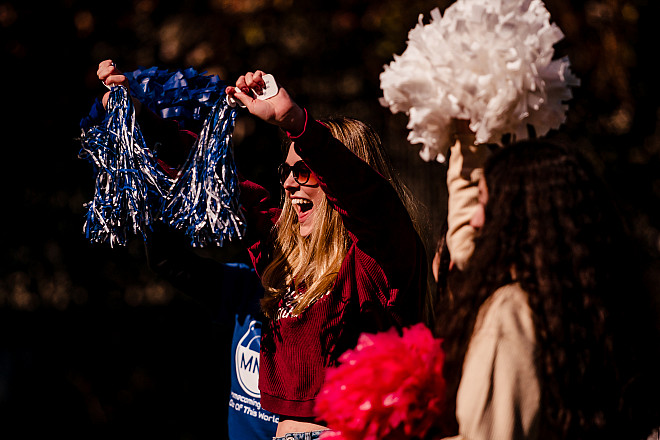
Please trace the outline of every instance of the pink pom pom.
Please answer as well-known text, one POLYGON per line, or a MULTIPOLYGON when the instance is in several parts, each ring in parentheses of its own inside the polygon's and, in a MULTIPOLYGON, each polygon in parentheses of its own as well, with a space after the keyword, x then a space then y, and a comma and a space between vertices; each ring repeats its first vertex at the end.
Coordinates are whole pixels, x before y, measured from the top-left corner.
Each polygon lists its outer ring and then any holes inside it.
POLYGON ((328 370, 323 388, 317 398, 316 411, 319 418, 326 421, 331 431, 324 434, 324 440, 390 440, 424 436, 437 421, 442 412, 446 385, 442 373, 444 354, 441 348, 442 340, 433 338, 429 329, 421 323, 403 330, 402 337, 394 329, 378 334, 361 334, 355 350, 349 350, 340 357, 340 365, 328 370))

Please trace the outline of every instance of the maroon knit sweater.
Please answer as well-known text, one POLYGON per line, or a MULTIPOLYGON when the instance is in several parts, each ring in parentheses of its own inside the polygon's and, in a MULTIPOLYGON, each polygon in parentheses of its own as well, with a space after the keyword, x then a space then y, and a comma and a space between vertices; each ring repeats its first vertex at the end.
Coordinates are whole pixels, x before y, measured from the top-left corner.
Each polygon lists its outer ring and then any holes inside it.
MULTIPOLYGON (((427 262, 424 247, 403 204, 390 184, 374 170, 331 136, 326 127, 312 121, 295 141, 296 151, 318 178, 329 202, 340 214, 353 242, 343 261, 332 291, 311 305, 299 315, 266 322, 262 331, 259 384, 262 406, 271 412, 290 417, 314 417, 315 399, 323 383, 326 369, 337 364, 338 357, 346 350, 355 347, 359 333, 382 331, 392 326, 403 327, 420 321, 427 277, 427 262)), ((244 180, 241 184, 241 202, 246 211, 248 225, 259 231, 262 239, 249 249, 258 274, 267 265, 269 244, 268 236, 281 212, 270 203, 266 189, 244 180)))

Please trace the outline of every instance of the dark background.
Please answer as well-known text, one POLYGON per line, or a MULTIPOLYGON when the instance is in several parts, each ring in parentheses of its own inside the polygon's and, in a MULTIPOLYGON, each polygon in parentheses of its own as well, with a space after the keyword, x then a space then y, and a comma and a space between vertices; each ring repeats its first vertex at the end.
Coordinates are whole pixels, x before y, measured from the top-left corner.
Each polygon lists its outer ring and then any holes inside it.
MULTIPOLYGON (((97 63, 111 57, 124 71, 153 65, 174 70, 191 66, 233 82, 241 73, 259 68, 274 74, 315 116, 346 114, 366 120, 381 134, 400 173, 419 198, 430 224, 425 238, 431 255, 446 210, 445 165, 421 162, 416 147, 406 143, 406 115, 394 115, 378 104, 381 67, 405 49, 408 31, 437 5, 443 11, 450 1, 353 0, 316 2, 291 0, 214 0, 22 1, 0 1, 0 44, 2 204, 0 238, 0 439, 55 437, 95 439, 193 439, 225 437, 229 322, 215 322, 210 312, 154 276, 145 264, 143 244, 136 239, 123 249, 89 244, 82 235, 83 203, 90 199, 93 186, 91 165, 77 158, 79 121, 104 89, 96 78, 97 63)), ((658 129, 658 15, 654 0, 547 1, 546 6, 567 37, 557 47, 557 55, 568 55, 583 86, 575 90, 566 124, 551 136, 572 142, 596 161, 632 226, 632 236, 654 260, 646 270, 649 289, 657 291, 660 187, 660 133, 658 129)), ((277 131, 242 114, 235 130, 236 162, 245 175, 278 192, 274 168, 280 157, 277 131)), ((203 250, 205 255, 222 260, 241 260, 243 254, 232 248, 203 250)))

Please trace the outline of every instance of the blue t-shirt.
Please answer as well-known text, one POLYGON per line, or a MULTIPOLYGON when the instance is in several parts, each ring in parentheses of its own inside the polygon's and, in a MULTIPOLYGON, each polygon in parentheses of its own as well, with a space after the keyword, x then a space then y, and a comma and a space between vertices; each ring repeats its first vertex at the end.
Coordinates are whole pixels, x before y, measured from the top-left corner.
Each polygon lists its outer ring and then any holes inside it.
MULTIPOLYGON (((262 409, 260 403, 260 393, 258 387, 261 328, 263 316, 260 306, 260 300, 263 296, 263 288, 259 278, 250 266, 240 263, 221 263, 211 258, 204 258, 188 250, 186 238, 158 228, 155 232, 147 253, 150 265, 157 273, 183 292, 207 308, 215 321, 224 326, 233 326, 233 332, 230 356, 230 391, 227 410, 228 436, 229 440, 271 440, 277 429, 278 417, 262 409)), ((228 339, 221 349, 230 349, 228 339)))
POLYGON ((223 287, 223 294, 233 293, 242 297, 235 314, 231 353, 231 386, 228 407, 228 427, 230 440, 242 440, 271 439, 275 434, 279 417, 261 408, 258 384, 259 370, 259 357, 261 337, 262 317, 259 307, 259 300, 263 294, 263 289, 253 269, 243 264, 226 264, 223 287))
POLYGON ((230 391, 228 421, 229 435, 231 440, 254 439, 274 438, 279 417, 261 408, 258 385, 259 365, 259 355, 261 335, 261 322, 250 315, 240 316, 236 314, 232 344, 231 387, 230 391))

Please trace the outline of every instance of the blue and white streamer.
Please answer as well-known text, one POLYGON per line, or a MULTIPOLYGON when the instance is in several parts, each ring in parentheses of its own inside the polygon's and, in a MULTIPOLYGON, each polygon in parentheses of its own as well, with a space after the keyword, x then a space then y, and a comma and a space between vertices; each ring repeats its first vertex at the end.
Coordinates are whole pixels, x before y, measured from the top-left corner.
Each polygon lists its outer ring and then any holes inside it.
POLYGON ((91 201, 85 204, 87 211, 83 228, 85 235, 91 242, 108 244, 112 247, 116 245, 126 245, 129 234, 138 235, 146 239, 154 219, 160 216, 159 205, 173 182, 157 166, 152 152, 146 147, 144 139, 135 119, 135 113, 131 98, 124 87, 118 86, 112 88, 108 102, 108 110, 103 122, 83 131, 81 138, 82 148, 79 156, 92 162, 96 173, 94 195, 91 201))
POLYGON ((176 180, 170 178, 159 167, 153 153, 147 146, 136 121, 132 101, 124 87, 114 87, 111 92, 107 114, 102 119, 103 107, 97 99, 89 115, 81 121, 82 135, 81 157, 93 163, 96 171, 95 197, 86 205, 87 210, 84 231, 89 241, 125 246, 130 235, 138 235, 147 241, 153 220, 161 220, 172 227, 183 230, 195 248, 213 244, 222 246, 225 241, 244 237, 246 226, 238 202, 239 192, 238 181, 232 150, 232 138, 236 113, 225 101, 224 84, 218 77, 199 74, 192 68, 182 71, 170 72, 152 67, 127 73, 131 94, 152 111, 164 118, 175 118, 181 127, 200 134, 176 180))
POLYGON ((176 228, 183 230, 191 240, 191 245, 195 247, 203 247, 210 244, 223 245, 224 241, 244 237, 246 224, 235 195, 239 192, 237 175, 232 153, 232 134, 235 121, 236 110, 227 105, 223 96, 216 103, 206 120, 195 146, 183 168, 183 172, 170 192, 170 196, 163 212, 163 219, 176 228))
POLYGON ((225 95, 224 91, 225 85, 217 75, 207 75, 197 72, 192 68, 172 72, 154 67, 140 68, 125 74, 129 82, 129 88, 133 96, 162 118, 175 119, 183 129, 187 129, 199 134, 205 120, 213 107, 220 97, 225 95))

